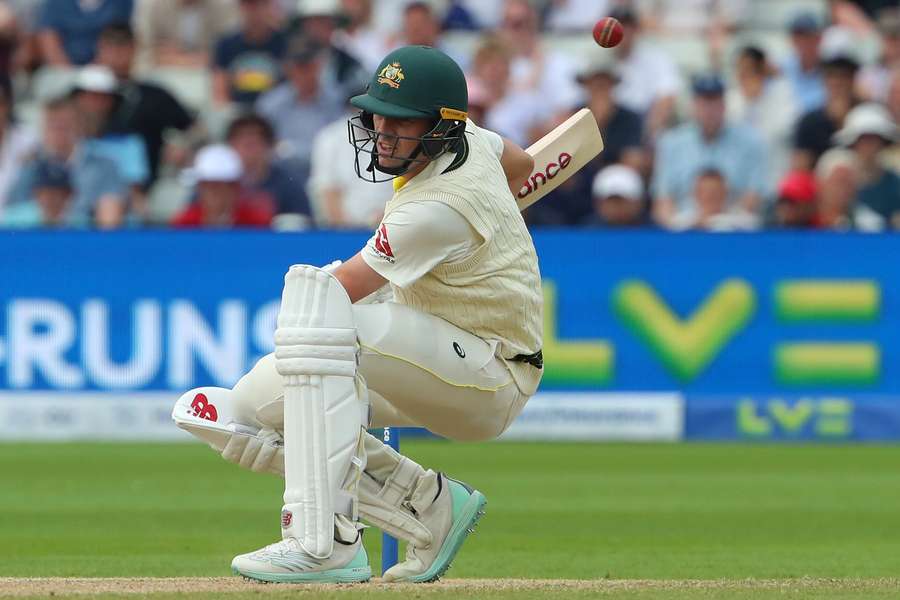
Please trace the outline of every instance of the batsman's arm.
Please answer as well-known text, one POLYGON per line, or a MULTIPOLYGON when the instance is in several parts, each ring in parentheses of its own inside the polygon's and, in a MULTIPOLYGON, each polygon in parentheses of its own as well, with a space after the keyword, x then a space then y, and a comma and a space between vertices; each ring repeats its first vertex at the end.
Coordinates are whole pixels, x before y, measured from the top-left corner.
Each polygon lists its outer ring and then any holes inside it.
POLYGON ((357 302, 383 287, 387 283, 386 279, 369 266, 362 257, 360 252, 331 271, 344 287, 353 303, 357 302))
POLYGON ((528 178, 532 172, 535 164, 534 158, 530 155, 522 148, 513 142, 503 137, 503 151, 500 160, 511 191, 514 196, 521 190, 524 183, 528 178))

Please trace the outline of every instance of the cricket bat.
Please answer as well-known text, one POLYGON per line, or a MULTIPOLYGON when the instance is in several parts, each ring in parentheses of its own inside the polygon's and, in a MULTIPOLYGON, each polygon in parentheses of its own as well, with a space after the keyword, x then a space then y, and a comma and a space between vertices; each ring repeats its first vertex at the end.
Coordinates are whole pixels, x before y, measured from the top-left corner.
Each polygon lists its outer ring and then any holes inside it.
POLYGON ((583 108, 528 148, 525 151, 534 158, 535 168, 517 195, 517 201, 520 211, 525 209, 556 188, 589 162, 603 150, 604 144, 595 118, 588 108, 583 108))

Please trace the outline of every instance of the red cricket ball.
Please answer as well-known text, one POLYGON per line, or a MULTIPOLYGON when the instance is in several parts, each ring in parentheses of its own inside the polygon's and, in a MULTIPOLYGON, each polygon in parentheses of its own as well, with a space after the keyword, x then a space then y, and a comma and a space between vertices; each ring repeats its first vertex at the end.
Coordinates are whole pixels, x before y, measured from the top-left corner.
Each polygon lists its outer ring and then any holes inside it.
POLYGON ((605 17, 597 22, 593 29, 593 37, 597 44, 605 48, 609 48, 614 47, 620 43, 624 36, 624 31, 620 22, 616 19, 612 17, 605 17))

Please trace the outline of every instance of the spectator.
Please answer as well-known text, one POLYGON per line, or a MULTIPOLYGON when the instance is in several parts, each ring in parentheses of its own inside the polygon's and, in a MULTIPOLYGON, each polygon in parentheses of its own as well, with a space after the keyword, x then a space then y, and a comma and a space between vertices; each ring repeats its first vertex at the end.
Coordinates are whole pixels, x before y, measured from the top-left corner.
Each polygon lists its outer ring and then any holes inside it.
MULTIPOLYGON (((649 162, 641 143, 642 123, 639 115, 620 105, 614 100, 613 91, 618 81, 618 70, 614 56, 608 51, 599 49, 592 53, 577 77, 588 99, 586 104, 596 119, 605 144, 604 151, 553 192, 550 201, 541 203, 529 211, 529 221, 536 224, 573 224, 581 222, 595 211, 590 201, 592 185, 596 174, 605 166, 616 163, 622 163, 640 172, 645 170, 649 162)), ((569 117, 570 111, 564 115, 569 117)))
POLYGON ((736 85, 726 92, 726 114, 729 120, 749 126, 761 134, 770 151, 773 181, 778 180, 787 169, 790 158, 791 137, 798 113, 790 87, 786 80, 776 77, 762 50, 754 46, 746 46, 739 51, 736 68, 736 85))
POLYGON ((442 42, 441 35, 442 31, 440 17, 432 2, 424 0, 407 1, 403 11, 403 17, 400 30, 393 38, 390 45, 393 48, 409 45, 424 45, 438 48, 450 56, 465 69, 467 66, 463 57, 459 56, 455 50, 442 42))
POLYGON ((872 210, 894 228, 900 229, 900 176, 884 167, 881 161, 881 153, 898 139, 897 127, 887 110, 881 104, 867 103, 855 107, 847 116, 844 127, 835 135, 836 141, 853 152, 858 170, 858 184, 857 201, 872 210))
MULTIPOLYGON (((888 88, 888 93, 886 106, 895 124, 900 123, 900 66, 892 72, 888 88)), ((897 142, 884 152, 884 161, 887 166, 896 173, 900 174, 900 142, 897 142)))
POLYGON ((71 179, 66 164, 56 160, 44 158, 38 160, 34 166, 34 176, 32 190, 32 198, 25 202, 18 203, 4 214, 2 222, 4 227, 17 228, 83 227, 88 225, 83 216, 73 211, 73 192, 71 179))
POLYGON ((284 56, 287 42, 285 35, 275 23, 275 7, 272 0, 239 0, 240 14, 240 30, 220 37, 215 46, 212 78, 213 86, 212 95, 215 102, 222 106, 231 102, 247 106, 252 105, 258 96, 274 87, 280 80, 280 63, 284 56))
POLYGON ((424 45, 438 48, 453 58, 464 70, 468 68, 469 56, 460 54, 455 47, 445 44, 442 38, 441 12, 435 5, 434 1, 422 0, 407 0, 403 10, 403 18, 400 31, 393 36, 390 44, 391 48, 409 45, 424 45))
POLYGON ((470 31, 479 29, 479 25, 475 17, 464 5, 463 0, 450 0, 446 4, 446 9, 442 24, 443 30, 459 30, 470 31))
POLYGON ((237 4, 235 0, 137 0, 135 21, 142 53, 145 57, 144 63, 155 66, 200 69, 209 66, 211 57, 210 52, 217 40, 237 26, 238 21, 237 4))
POLYGON ((759 210, 769 179, 766 146, 756 132, 742 125, 728 123, 725 118, 725 109, 723 97, 724 84, 718 75, 701 75, 694 79, 693 120, 666 132, 660 136, 657 148, 653 181, 654 196, 653 217, 663 226, 671 225, 676 214, 689 209, 698 173, 713 167, 721 173, 730 193, 728 209, 742 210, 753 215, 759 210))
POLYGON ((306 36, 299 36, 291 40, 285 68, 287 81, 261 97, 257 103, 257 111, 271 123, 284 149, 284 154, 297 161, 301 172, 297 175, 302 181, 307 177, 312 143, 316 133, 343 113, 346 98, 341 96, 339 91, 323 85, 322 71, 327 57, 326 50, 317 42, 306 36))
POLYGON ((884 219, 867 207, 856 202, 859 173, 856 159, 852 152, 841 148, 834 148, 823 154, 816 167, 817 187, 819 191, 818 211, 815 221, 816 226, 823 229, 842 230, 854 230, 871 232, 884 230, 884 219))
POLYGON ((844 120, 857 101, 854 92, 854 81, 859 65, 849 48, 843 47, 828 48, 824 43, 822 47, 823 54, 822 65, 824 81, 826 89, 826 100, 824 106, 804 114, 797 124, 794 139, 793 168, 800 170, 811 170, 820 156, 833 145, 833 137, 835 132, 842 127, 844 120))
POLYGON ((653 141, 673 119, 677 95, 680 85, 679 75, 675 64, 662 52, 641 40, 638 18, 633 9, 621 8, 612 13, 623 25, 624 37, 621 43, 613 50, 620 62, 620 81, 616 90, 616 98, 625 107, 641 115, 644 120, 644 133, 653 141))
POLYGON ((0 213, 7 203, 12 187, 19 172, 30 157, 37 150, 38 142, 36 134, 28 128, 16 122, 13 118, 13 108, 12 83, 7 79, 0 79, 0 213))
POLYGON ((459 0, 451 4, 456 4, 472 18, 477 28, 485 30, 493 30, 500 26, 503 16, 504 0, 459 0))
POLYGON ((828 0, 829 7, 832 20, 835 24, 855 31, 862 34, 869 34, 875 27, 875 22, 886 12, 896 10, 897 6, 896 0, 828 0))
POLYGON ((240 156, 231 147, 224 145, 210 145, 200 150, 196 156, 194 166, 189 175, 196 183, 196 198, 185 210, 173 219, 172 225, 181 228, 197 228, 268 227, 273 217, 271 205, 250 199, 245 195, 240 182, 243 174, 240 156))
POLYGON ((422 45, 434 47, 440 47, 441 23, 432 4, 424 0, 408 1, 403 11, 403 18, 398 38, 394 42, 395 47, 410 45, 422 45))
POLYGON ((881 35, 881 53, 878 63, 868 65, 862 68, 857 81, 861 96, 866 99, 883 103, 887 101, 892 71, 900 69, 900 8, 884 14, 879 18, 878 24, 881 35))
POLYGON ((533 137, 532 130, 537 127, 546 116, 546 104, 538 93, 518 89, 514 89, 511 83, 511 68, 512 52, 500 37, 488 37, 478 48, 473 59, 469 86, 477 89, 482 96, 479 101, 483 103, 484 113, 484 121, 483 126, 508 138, 521 146, 527 146, 533 137))
POLYGON ((299 7, 297 25, 291 29, 297 34, 311 39, 327 49, 322 70, 322 82, 324 87, 335 90, 342 98, 341 102, 365 88, 372 70, 378 65, 385 54, 383 44, 379 44, 374 48, 368 48, 366 58, 360 58, 353 55, 357 48, 353 39, 337 31, 337 26, 341 16, 336 0, 305 0, 299 7), (372 68, 362 68, 361 63, 373 64, 372 68))
POLYGON ((803 12, 794 17, 789 26, 791 44, 794 51, 784 61, 781 66, 781 71, 791 86, 800 112, 804 114, 822 107, 825 102, 825 87, 821 70, 820 49, 823 28, 820 20, 815 14, 803 12))
POLYGON ((714 167, 701 170, 694 182, 692 200, 686 209, 676 214, 670 224, 670 228, 677 231, 693 229, 711 231, 746 231, 758 229, 759 221, 756 216, 738 208, 729 208, 729 194, 728 183, 723 173, 714 167))
POLYGON ((92 222, 97 226, 104 229, 118 227, 123 221, 127 188, 114 162, 99 154, 90 146, 83 145, 79 137, 79 121, 81 117, 75 110, 72 101, 67 98, 52 101, 45 105, 43 119, 43 139, 36 158, 24 166, 15 184, 10 198, 11 203, 26 202, 33 198, 33 187, 37 174, 37 167, 41 159, 50 159, 65 163, 68 168, 74 195, 71 208, 71 217, 81 222, 92 222))
POLYGON ((639 173, 632 168, 624 165, 615 164, 606 167, 595 175, 592 185, 593 208, 594 212, 584 224, 615 228, 635 227, 644 224, 644 187, 639 173))
POLYGON ((107 24, 131 20, 133 0, 46 0, 38 24, 38 43, 44 63, 59 67, 67 67, 73 65, 86 65, 94 59, 98 35, 107 24))
POLYGON ((809 228, 814 226, 817 210, 817 186, 815 177, 811 173, 804 171, 790 171, 781 181, 779 185, 778 194, 774 209, 774 226, 781 228, 809 228))
MULTIPOLYGON (((316 223, 321 227, 371 230, 381 221, 385 204, 393 195, 393 188, 390 182, 372 183, 357 176, 354 166, 354 160, 366 160, 366 157, 357 157, 353 147, 347 143, 347 120, 352 115, 348 113, 321 130, 313 141, 308 189, 316 217, 316 223)), ((360 171, 364 173, 369 164, 360 164, 360 171)))
POLYGON ((473 76, 467 76, 468 100, 468 120, 472 121, 483 126, 486 122, 486 116, 488 108, 492 100, 491 96, 486 86, 473 76))
POLYGON ((122 178, 132 189, 132 198, 136 215, 141 215, 145 212, 142 189, 149 179, 149 164, 144 143, 138 135, 130 133, 115 133, 109 130, 113 114, 120 99, 117 82, 112 71, 106 67, 98 65, 89 65, 81 69, 76 77, 72 95, 75 106, 78 111, 83 144, 96 154, 106 157, 115 163, 122 178))
POLYGON ((154 84, 133 80, 132 68, 136 50, 134 34, 129 23, 111 24, 104 29, 99 37, 97 63, 110 69, 118 80, 118 101, 107 127, 108 131, 124 134, 136 133, 142 139, 147 157, 149 172, 144 183, 147 188, 156 180, 162 155, 165 134, 173 130, 186 131, 193 125, 193 118, 183 106, 165 89, 154 84))
POLYGON ((579 32, 588 30, 600 19, 608 13, 611 6, 615 0, 555 0, 549 4, 546 22, 547 29, 551 31, 570 32, 579 32))
POLYGON ((711 64, 719 67, 722 53, 730 36, 742 26, 748 14, 748 8, 751 0, 636 0, 643 26, 646 30, 670 36, 687 36, 707 40, 711 64))
MULTIPOLYGON (((369 72, 374 71, 380 63, 381 59, 388 51, 388 45, 384 35, 372 26, 373 0, 342 0, 341 5, 343 12, 347 20, 346 25, 343 29, 333 32, 327 40, 348 53, 369 72)), ((334 19, 331 26, 334 27, 334 19)))
POLYGON ((648 30, 673 35, 692 35, 708 37, 715 34, 718 29, 730 33, 737 29, 744 21, 748 12, 749 0, 635 0, 643 24, 648 30))
POLYGON ((0 78, 11 78, 17 73, 23 70, 30 70, 35 66, 36 60, 35 44, 34 37, 28 22, 26 6, 11 6, 8 2, 0 4, 0 78))
POLYGON ((503 19, 499 34, 512 52, 510 83, 514 91, 541 96, 544 109, 544 118, 549 118, 555 111, 567 109, 578 101, 579 95, 575 80, 576 66, 570 56, 548 48, 542 41, 540 34, 540 19, 535 6, 528 0, 506 0, 503 13, 503 19))
MULTIPOLYGON (((276 160, 274 153, 276 140, 275 133, 269 122, 260 116, 250 113, 239 117, 232 121, 228 128, 226 136, 227 143, 240 157, 243 175, 241 181, 245 191, 254 196, 265 196, 277 214, 289 214, 302 215, 307 223, 311 223, 312 216, 308 198, 302 182, 286 163, 276 160)), ((349 147, 347 143, 345 130, 345 144, 349 147)))
POLYGON ((605 50, 598 50, 593 53, 585 66, 580 70, 577 79, 587 98, 587 105, 596 119, 605 143, 604 151, 598 157, 597 169, 609 164, 621 162, 641 172, 647 168, 648 161, 641 143, 642 135, 642 125, 641 116, 627 108, 615 99, 614 90, 620 79, 619 73, 621 69, 611 53, 605 50))

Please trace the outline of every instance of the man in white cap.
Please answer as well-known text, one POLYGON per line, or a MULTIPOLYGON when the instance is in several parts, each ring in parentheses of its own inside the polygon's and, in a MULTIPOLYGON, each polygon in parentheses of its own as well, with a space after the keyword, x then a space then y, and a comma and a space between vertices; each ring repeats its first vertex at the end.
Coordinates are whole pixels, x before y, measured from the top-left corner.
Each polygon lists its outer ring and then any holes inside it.
POLYGON ((614 164, 606 167, 597 174, 593 181, 592 190, 594 213, 586 223, 608 227, 632 227, 641 225, 644 221, 644 185, 638 172, 629 166, 618 164, 614 164))
POLYGON ((589 108, 596 120, 605 144, 604 151, 553 192, 551 201, 536 204, 529 209, 528 218, 531 223, 540 225, 571 224, 594 221, 594 205, 591 201, 592 184, 598 172, 607 165, 621 163, 642 172, 650 159, 643 145, 643 119, 639 114, 627 108, 616 100, 614 91, 620 79, 619 74, 620 66, 614 55, 607 49, 598 48, 585 57, 585 63, 579 70, 576 79, 587 98, 562 114, 567 118, 583 105, 589 108))
POLYGON ((837 143, 852 150, 856 158, 859 171, 859 180, 858 201, 877 213, 894 228, 900 228, 900 178, 896 173, 884 168, 881 156, 883 151, 898 140, 898 128, 890 114, 881 104, 867 103, 856 107, 848 113, 844 127, 835 134, 834 138, 837 143))
POLYGON ((860 65, 855 49, 845 37, 833 35, 824 39, 820 47, 820 61, 825 91, 824 105, 806 113, 798 120, 794 133, 794 148, 792 158, 792 168, 799 170, 809 171, 814 168, 820 156, 833 146, 832 136, 842 126, 847 115, 857 102, 854 87, 854 81, 860 65))
POLYGON ((173 219, 172 225, 178 227, 208 227, 212 228, 245 227, 267 227, 272 219, 272 207, 261 203, 255 203, 243 196, 240 180, 243 173, 241 159, 235 150, 224 144, 206 146, 198 152, 193 168, 186 175, 196 183, 196 198, 187 208, 173 219))
POLYGON ((362 40, 354 40, 352 36, 337 29, 343 17, 338 0, 299 0, 297 7, 297 19, 289 28, 294 35, 301 34, 312 39, 327 49, 322 74, 324 86, 339 91, 341 96, 346 97, 353 95, 364 88, 368 80, 368 68, 364 69, 361 65, 373 59, 371 55, 380 56, 384 53, 383 44, 369 49, 365 56, 361 56, 362 48, 357 44, 362 40))
POLYGON ((85 146, 97 154, 114 162, 121 177, 130 188, 129 198, 130 204, 129 212, 136 217, 142 217, 147 212, 143 188, 150 181, 150 165, 145 144, 141 137, 133 133, 114 133, 111 127, 113 116, 121 100, 118 82, 112 70, 105 66, 89 65, 81 68, 76 76, 72 92, 73 101, 78 114, 78 122, 85 146))

